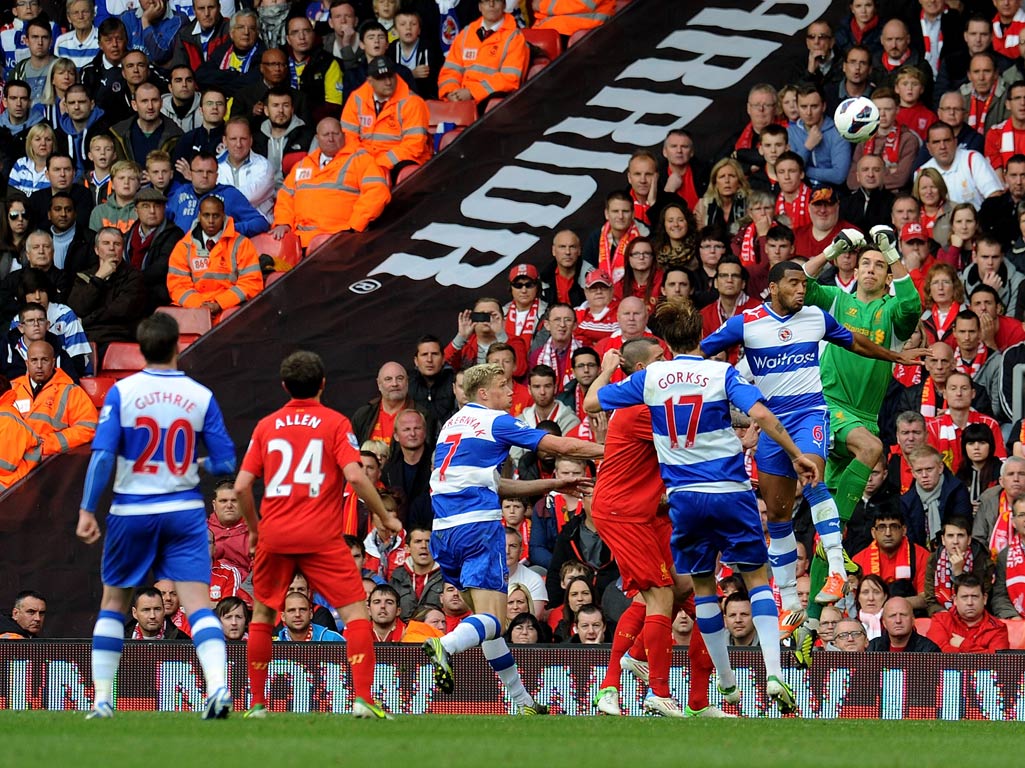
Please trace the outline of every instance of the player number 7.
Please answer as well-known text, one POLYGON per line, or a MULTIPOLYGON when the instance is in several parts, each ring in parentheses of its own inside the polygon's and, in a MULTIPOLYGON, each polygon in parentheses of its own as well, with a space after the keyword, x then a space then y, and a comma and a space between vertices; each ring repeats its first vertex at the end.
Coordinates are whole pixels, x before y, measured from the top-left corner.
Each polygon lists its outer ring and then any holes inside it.
POLYGON ((686 424, 685 442, 682 448, 690 448, 694 445, 703 404, 702 395, 686 395, 667 399, 664 403, 668 435, 670 439, 670 449, 681 449, 678 428, 678 424, 686 424))
POLYGON ((439 480, 444 482, 446 471, 457 449, 462 438, 462 435, 457 433, 452 435, 442 442, 449 446, 439 469, 439 480))

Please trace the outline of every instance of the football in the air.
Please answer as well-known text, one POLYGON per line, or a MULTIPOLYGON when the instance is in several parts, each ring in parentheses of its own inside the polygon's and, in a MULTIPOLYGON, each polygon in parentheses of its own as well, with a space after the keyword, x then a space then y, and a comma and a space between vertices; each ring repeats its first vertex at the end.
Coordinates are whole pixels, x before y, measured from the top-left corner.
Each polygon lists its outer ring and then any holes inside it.
POLYGON ((843 138, 852 143, 861 143, 866 141, 877 132, 879 125, 879 112, 875 104, 869 99, 865 97, 847 98, 839 104, 834 114, 834 122, 838 131, 843 138))

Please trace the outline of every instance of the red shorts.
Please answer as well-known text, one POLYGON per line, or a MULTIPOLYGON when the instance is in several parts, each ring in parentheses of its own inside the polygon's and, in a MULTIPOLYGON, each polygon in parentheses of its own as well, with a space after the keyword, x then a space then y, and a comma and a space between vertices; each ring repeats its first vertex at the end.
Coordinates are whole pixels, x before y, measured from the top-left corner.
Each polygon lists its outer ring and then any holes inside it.
POLYGON ((620 521, 607 518, 594 520, 602 541, 608 545, 618 565, 622 579, 624 594, 633 590, 644 590, 656 587, 668 587, 674 584, 672 573, 672 557, 670 551, 671 524, 667 516, 659 515, 648 521, 620 521))
POLYGON ((268 552, 258 543, 254 559, 253 580, 254 597, 259 602, 277 611, 283 610, 286 593, 297 571, 301 571, 307 579, 311 590, 321 595, 335 608, 366 601, 366 594, 361 577, 348 546, 342 542, 340 546, 322 552, 297 554, 285 554, 268 552))

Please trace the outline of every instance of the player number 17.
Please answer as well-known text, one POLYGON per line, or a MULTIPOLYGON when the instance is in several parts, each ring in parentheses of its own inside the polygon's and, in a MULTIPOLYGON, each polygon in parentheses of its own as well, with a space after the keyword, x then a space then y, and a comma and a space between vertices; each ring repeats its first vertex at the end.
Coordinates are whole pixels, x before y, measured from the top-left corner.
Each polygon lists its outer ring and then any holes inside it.
POLYGON ((322 469, 323 449, 323 441, 319 439, 311 439, 293 471, 294 452, 292 444, 282 439, 271 439, 267 445, 268 452, 280 454, 281 460, 277 469, 267 484, 265 492, 265 497, 282 497, 291 494, 293 484, 307 485, 309 498, 316 498, 325 479, 322 469))
POLYGON ((668 435, 671 449, 690 448, 694 446, 703 403, 702 395, 688 395, 667 399, 664 403, 668 435), (681 447, 678 425, 686 425, 686 430, 683 443, 681 447))

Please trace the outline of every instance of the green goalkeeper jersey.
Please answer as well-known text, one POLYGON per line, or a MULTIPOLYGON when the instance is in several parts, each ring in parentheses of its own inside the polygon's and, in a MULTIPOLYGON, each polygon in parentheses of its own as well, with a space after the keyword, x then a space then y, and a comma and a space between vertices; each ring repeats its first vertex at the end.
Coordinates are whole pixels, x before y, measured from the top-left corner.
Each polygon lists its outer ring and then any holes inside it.
MULTIPOLYGON (((837 287, 824 286, 809 278, 807 282, 806 304, 817 306, 833 315, 837 321, 853 333, 860 334, 879 345, 898 351, 915 330, 922 313, 922 306, 917 288, 909 276, 893 281, 894 295, 886 295, 867 304, 837 287)), ((846 411, 870 423, 876 422, 880 408, 892 377, 892 363, 864 357, 834 344, 828 344, 821 356, 820 364, 823 393, 831 411, 846 411)))

